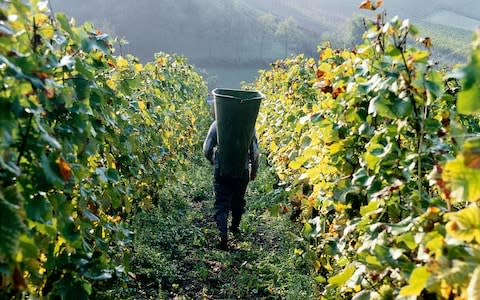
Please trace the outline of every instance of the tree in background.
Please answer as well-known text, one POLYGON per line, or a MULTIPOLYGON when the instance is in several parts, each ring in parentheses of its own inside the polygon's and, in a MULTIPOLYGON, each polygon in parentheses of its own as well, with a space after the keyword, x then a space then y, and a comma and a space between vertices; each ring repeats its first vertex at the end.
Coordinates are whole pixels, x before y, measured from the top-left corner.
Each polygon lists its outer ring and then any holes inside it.
POLYGON ((267 38, 273 36, 275 33, 277 25, 276 23, 276 19, 272 14, 268 13, 266 14, 260 15, 257 19, 259 23, 261 26, 262 30, 260 34, 260 49, 259 59, 263 61, 264 59, 265 43, 266 45, 267 38))
POLYGON ((344 28, 345 35, 343 39, 344 45, 346 47, 353 47, 362 43, 363 41, 363 33, 365 32, 366 28, 365 24, 364 17, 357 15, 349 19, 345 29, 344 28))
POLYGON ((293 17, 289 17, 284 20, 278 24, 277 31, 276 29, 275 35, 280 39, 284 46, 284 56, 288 56, 289 47, 300 37, 302 33, 297 23, 293 17))

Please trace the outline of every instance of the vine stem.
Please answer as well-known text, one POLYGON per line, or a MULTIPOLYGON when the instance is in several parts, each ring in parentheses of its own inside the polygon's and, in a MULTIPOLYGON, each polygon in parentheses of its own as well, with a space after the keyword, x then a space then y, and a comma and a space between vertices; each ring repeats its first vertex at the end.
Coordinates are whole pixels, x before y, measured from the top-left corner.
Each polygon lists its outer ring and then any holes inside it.
POLYGON ((417 151, 418 159, 418 175, 417 183, 419 194, 420 199, 421 199, 423 190, 422 177, 422 151, 424 140, 424 123, 426 115, 425 110, 421 117, 420 124, 420 130, 418 139, 418 143, 417 147, 418 147, 417 151))
POLYGON ((17 160, 17 164, 18 166, 21 160, 24 155, 25 150, 30 132, 32 126, 33 114, 31 114, 29 118, 27 127, 26 132, 23 136, 22 141, 22 143, 19 150, 19 155, 17 160))
MULTIPOLYGON (((423 191, 422 176, 422 154, 422 150, 424 142, 424 125, 427 113, 426 106, 421 114, 414 99, 412 97, 412 101, 415 118, 415 128, 417 135, 417 178, 417 187, 420 199, 421 200, 422 195, 423 191)), ((400 51, 402 59, 408 78, 408 91, 411 96, 412 80, 412 75, 405 56, 405 49, 403 46, 406 41, 407 36, 405 35, 403 38, 396 46, 400 51)))

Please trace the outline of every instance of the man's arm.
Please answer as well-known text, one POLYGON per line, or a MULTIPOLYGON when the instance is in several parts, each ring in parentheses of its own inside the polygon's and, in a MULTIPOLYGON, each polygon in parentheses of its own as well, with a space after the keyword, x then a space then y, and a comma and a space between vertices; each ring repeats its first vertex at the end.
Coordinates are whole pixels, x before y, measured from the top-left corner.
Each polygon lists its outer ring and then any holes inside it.
POLYGON ((255 133, 252 142, 250 146, 249 157, 251 166, 250 179, 253 180, 256 178, 259 166, 259 150, 258 139, 256 134, 255 133))
POLYGON ((214 164, 213 159, 214 148, 217 146, 217 131, 216 122, 217 121, 213 122, 209 129, 208 133, 203 145, 203 149, 205 157, 209 160, 211 164, 214 164))

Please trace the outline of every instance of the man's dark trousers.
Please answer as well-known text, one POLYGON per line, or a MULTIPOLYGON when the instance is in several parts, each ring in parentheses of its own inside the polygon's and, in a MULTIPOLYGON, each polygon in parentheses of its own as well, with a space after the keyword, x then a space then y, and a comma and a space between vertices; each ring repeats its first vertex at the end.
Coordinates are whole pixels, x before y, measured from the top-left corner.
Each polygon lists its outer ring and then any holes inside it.
POLYGON ((215 180, 214 185, 216 200, 214 206, 214 216, 218 227, 220 231, 221 236, 226 237, 228 228, 228 217, 230 209, 232 213, 232 228, 238 229, 241 217, 245 210, 245 201, 244 197, 249 180, 249 174, 248 170, 245 170, 240 178, 235 178, 226 176, 222 176, 215 171, 215 180))

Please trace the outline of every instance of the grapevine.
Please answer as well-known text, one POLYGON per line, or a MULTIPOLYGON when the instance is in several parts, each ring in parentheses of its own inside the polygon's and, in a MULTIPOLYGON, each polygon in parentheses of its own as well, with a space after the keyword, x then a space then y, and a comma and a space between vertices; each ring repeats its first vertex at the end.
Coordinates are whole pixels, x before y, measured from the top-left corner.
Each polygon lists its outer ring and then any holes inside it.
POLYGON ((478 138, 468 138, 479 132, 478 111, 478 42, 473 51, 471 63, 463 69, 460 76, 437 69, 431 59, 431 40, 419 38, 416 28, 407 21, 395 17, 389 21, 383 12, 368 24, 364 43, 352 50, 334 49, 327 44, 319 47, 319 60, 297 56, 275 62, 270 70, 263 70, 253 86, 268 95, 260 117, 259 135, 274 170, 289 192, 291 204, 301 212, 298 219, 303 225, 302 236, 306 243, 297 253, 311 264, 326 299, 392 299, 396 297, 427 297, 435 295, 439 298, 459 297, 473 299, 478 296, 478 240, 476 236, 479 217, 478 138))
POLYGON ((171 175, 198 155, 192 150, 201 146, 199 131, 204 127, 208 114, 203 102, 206 95, 205 82, 181 56, 158 53, 152 63, 142 64, 133 56, 115 56, 114 40, 87 23, 78 27, 62 13, 50 15, 42 1, 28 2, 13 0, 2 4, 0 12, 0 100, 1 112, 0 135, 0 275, 2 279, 2 297, 13 297, 25 294, 37 296, 86 299, 92 295, 96 283, 114 278, 127 279, 128 261, 128 247, 132 233, 128 228, 129 216, 141 209, 146 209, 159 202, 160 192, 178 179, 171 175))

